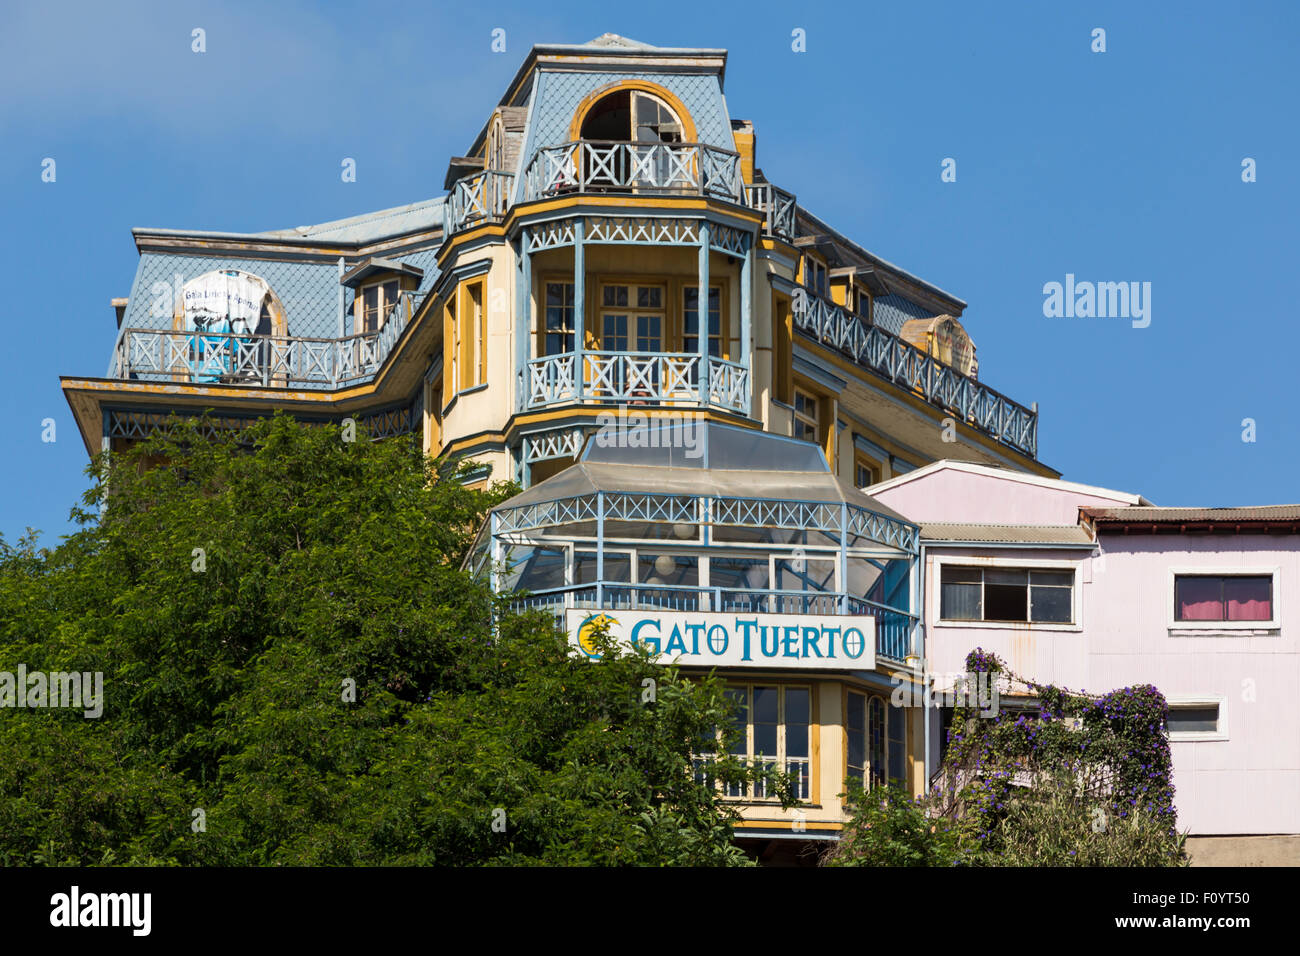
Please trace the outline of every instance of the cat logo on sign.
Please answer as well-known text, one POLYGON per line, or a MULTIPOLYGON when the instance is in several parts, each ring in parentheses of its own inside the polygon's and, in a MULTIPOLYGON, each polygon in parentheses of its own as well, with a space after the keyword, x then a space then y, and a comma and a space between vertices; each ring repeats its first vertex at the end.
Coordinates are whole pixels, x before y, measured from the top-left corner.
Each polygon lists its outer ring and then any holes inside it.
POLYGON ((593 659, 600 659, 600 654, 593 639, 597 629, 603 626, 612 627, 618 622, 612 617, 603 613, 598 613, 588 617, 580 623, 577 632, 577 644, 584 654, 593 659))

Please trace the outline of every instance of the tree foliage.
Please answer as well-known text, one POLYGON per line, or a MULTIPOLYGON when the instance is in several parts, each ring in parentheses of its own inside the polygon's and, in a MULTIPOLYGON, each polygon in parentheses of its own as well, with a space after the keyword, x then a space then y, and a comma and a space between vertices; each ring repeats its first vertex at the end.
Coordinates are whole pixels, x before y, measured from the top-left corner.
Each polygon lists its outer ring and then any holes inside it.
POLYGON ((854 806, 843 843, 827 856, 827 862, 843 865, 1153 866, 1185 866, 1184 837, 1176 831, 1170 748, 1164 727, 1168 708, 1162 693, 1146 684, 1095 696, 1029 681, 1010 673, 1000 659, 977 648, 965 660, 969 677, 985 674, 1036 698, 1033 709, 986 712, 972 706, 956 706, 945 752, 933 790, 915 802, 896 794, 849 792, 854 806))
POLYGON ((406 440, 351 442, 334 426, 303 426, 281 415, 236 434, 211 435, 181 422, 125 453, 96 460, 76 532, 49 550, 30 533, 12 546, 0 540, 0 670, 103 672, 103 715, 96 720, 70 709, 0 711, 0 863, 189 865, 510 864, 734 864, 746 861, 730 840, 734 815, 692 768, 691 749, 729 720, 729 706, 716 679, 693 680, 611 645, 600 664, 574 658, 549 616, 510 613, 460 565, 483 514, 511 489, 466 489, 453 464, 424 460, 406 440))

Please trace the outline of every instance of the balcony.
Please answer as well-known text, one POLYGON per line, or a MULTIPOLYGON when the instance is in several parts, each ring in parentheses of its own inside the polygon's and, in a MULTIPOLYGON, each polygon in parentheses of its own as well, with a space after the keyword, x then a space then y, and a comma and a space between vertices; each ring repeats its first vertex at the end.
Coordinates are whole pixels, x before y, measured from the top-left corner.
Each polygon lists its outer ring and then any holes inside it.
POLYGON ((938 361, 892 333, 868 324, 864 320, 802 286, 795 286, 791 307, 795 326, 817 341, 846 355, 871 372, 922 397, 928 402, 950 413, 958 420, 1032 458, 1037 454, 1037 412, 1023 406, 984 384, 938 361))
MULTIPOLYGON (((575 194, 683 195, 720 199, 764 212, 764 233, 787 241, 795 237, 795 196, 768 183, 744 185, 740 170, 740 156, 735 152, 701 144, 639 143, 581 140, 537 149, 524 171, 523 202, 575 194)), ((454 183, 444 208, 444 234, 448 236, 482 224, 502 221, 511 206, 516 185, 513 173, 491 170, 470 175, 454 183)))
POLYGON ((524 200, 530 201, 574 193, 616 193, 696 195, 744 204, 745 198, 738 153, 701 144, 611 142, 582 140, 538 149, 526 168, 524 200))
POLYGON ((337 338, 320 338, 289 336, 265 336, 183 330, 127 328, 119 339, 109 376, 120 379, 329 390, 351 386, 371 379, 382 366, 417 309, 416 293, 404 292, 378 330, 337 338))
POLYGON ((769 183, 760 183, 745 186, 745 197, 747 206, 764 213, 764 233, 790 242, 794 238, 796 230, 796 216, 797 204, 793 195, 769 183))
POLYGON ((466 177, 455 183, 444 206, 444 234, 449 235, 484 223, 501 221, 510 205, 514 187, 514 177, 511 173, 489 170, 466 177))
POLYGON ((582 352, 582 380, 579 386, 575 376, 579 356, 572 352, 530 359, 519 375, 520 410, 532 410, 569 402, 587 402, 605 404, 643 404, 676 403, 716 407, 749 415, 751 390, 749 369, 740 364, 709 355, 705 364, 705 376, 700 380, 701 358, 700 354, 599 352, 582 352))

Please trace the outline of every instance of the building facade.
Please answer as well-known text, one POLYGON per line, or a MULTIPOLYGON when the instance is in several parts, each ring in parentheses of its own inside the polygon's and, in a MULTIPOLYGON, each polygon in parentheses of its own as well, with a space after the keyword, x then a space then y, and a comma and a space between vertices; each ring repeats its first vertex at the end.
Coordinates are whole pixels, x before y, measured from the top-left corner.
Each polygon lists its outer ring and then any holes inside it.
MULTIPOLYGON (((1157 507, 1140 496, 960 462, 939 462, 867 489, 874 499, 910 517, 920 526, 926 659, 935 676, 956 674, 974 647, 997 653, 1022 678, 1095 692, 1149 682, 1167 697, 1178 825, 1192 836, 1193 855, 1219 863, 1300 862, 1300 712, 1294 688, 1300 687, 1300 629, 1291 610, 1300 595, 1300 505, 1208 509, 1157 507)), ((947 713, 939 709, 929 719, 931 770, 941 753, 947 713)))
MULTIPOLYGON (((1037 459, 1037 412, 985 383, 997 360, 978 362, 960 299, 869 251, 797 202, 793 182, 771 182, 758 164, 757 131, 728 110, 725 50, 657 48, 608 34, 586 44, 534 46, 462 156, 450 158, 440 197, 315 226, 251 233, 134 229, 140 262, 128 296, 113 300, 118 326, 106 375, 61 380, 89 453, 126 448, 170 416, 214 412, 215 427, 233 427, 281 409, 306 422, 358 421, 372 437, 411 435, 430 456, 460 456, 480 465, 476 481, 516 480, 524 492, 493 511, 471 560, 523 606, 553 610, 580 653, 595 623, 695 668, 720 670, 738 702, 743 752, 789 771, 802 807, 783 811, 773 793, 727 793, 743 810, 741 833, 759 853, 833 837, 844 819, 840 796, 846 775, 923 790, 939 746, 930 711, 888 706, 895 682, 919 680, 925 654, 945 654, 965 637, 925 623, 940 542, 924 536, 934 523, 1036 523, 1075 527, 1024 559, 1076 562, 1098 542, 1078 539, 1078 510, 1147 504, 1126 495, 1049 492, 1058 473, 1037 459), (903 479, 947 458, 1024 479, 1003 503, 943 487, 917 500, 903 479)), ((1038 676, 1095 682, 1086 653, 1049 638, 1011 660, 1065 669, 1038 676)))

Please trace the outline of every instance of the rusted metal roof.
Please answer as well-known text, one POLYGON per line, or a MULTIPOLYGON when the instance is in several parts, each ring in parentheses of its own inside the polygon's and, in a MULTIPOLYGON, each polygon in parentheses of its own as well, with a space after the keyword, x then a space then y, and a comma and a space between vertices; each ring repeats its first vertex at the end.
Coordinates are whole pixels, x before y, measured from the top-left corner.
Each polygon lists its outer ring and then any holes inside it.
POLYGON ((1300 533, 1300 504, 1215 508, 1175 507, 1132 507, 1082 509, 1083 515, 1095 523, 1100 531, 1113 531, 1159 533, 1192 533, 1198 531, 1300 533))

